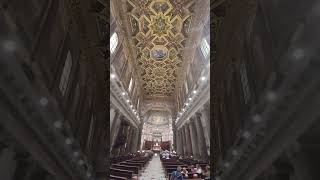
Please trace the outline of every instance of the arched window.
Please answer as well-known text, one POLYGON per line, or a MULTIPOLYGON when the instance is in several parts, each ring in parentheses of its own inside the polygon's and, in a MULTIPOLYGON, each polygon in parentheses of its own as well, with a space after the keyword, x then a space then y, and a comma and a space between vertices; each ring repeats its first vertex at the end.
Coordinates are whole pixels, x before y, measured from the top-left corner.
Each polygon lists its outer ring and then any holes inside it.
POLYGON ((201 43, 201 48, 200 46, 203 55, 204 55, 205 58, 207 58, 210 53, 210 47, 206 39, 203 39, 201 43))
POLYGON ((69 78, 72 66, 72 58, 70 50, 69 50, 67 54, 67 55, 64 65, 61 77, 60 79, 59 88, 63 96, 64 94, 65 96, 65 92, 66 92, 69 80, 69 78))
POLYGON ((118 44, 118 36, 116 32, 114 32, 110 39, 110 51, 112 55, 115 51, 118 44))
POLYGON ((133 83, 133 81, 131 77, 129 84, 128 91, 131 92, 133 83))

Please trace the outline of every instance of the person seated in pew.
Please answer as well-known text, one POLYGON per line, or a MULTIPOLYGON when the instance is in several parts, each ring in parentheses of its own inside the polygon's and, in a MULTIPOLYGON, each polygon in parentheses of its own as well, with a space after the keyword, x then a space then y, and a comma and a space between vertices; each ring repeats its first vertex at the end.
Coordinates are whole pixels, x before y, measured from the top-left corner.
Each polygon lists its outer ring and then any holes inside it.
POLYGON ((187 179, 188 177, 188 172, 185 166, 184 168, 183 166, 181 174, 187 179))
POLYGON ((197 168, 196 173, 200 175, 201 173, 202 175, 202 169, 200 165, 198 164, 196 164, 196 170, 197 168))
POLYGON ((205 180, 209 180, 210 178, 210 167, 211 166, 207 165, 203 173, 203 177, 205 180))
POLYGON ((171 175, 170 180, 183 180, 184 178, 181 172, 181 166, 178 166, 176 171, 173 171, 171 175))
POLYGON ((191 168, 191 173, 195 174, 197 170, 194 166, 195 165, 191 165, 190 170, 191 168))

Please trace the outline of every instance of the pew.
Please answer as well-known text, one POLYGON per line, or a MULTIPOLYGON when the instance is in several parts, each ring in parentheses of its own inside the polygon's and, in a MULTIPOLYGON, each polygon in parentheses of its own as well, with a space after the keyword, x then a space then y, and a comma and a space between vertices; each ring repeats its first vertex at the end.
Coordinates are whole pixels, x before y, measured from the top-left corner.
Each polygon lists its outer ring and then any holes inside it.
POLYGON ((127 178, 113 175, 110 175, 110 180, 127 180, 127 178))
POLYGON ((118 169, 122 169, 126 170, 133 171, 134 174, 139 174, 139 167, 135 166, 131 166, 118 164, 113 164, 111 167, 118 169))
POLYGON ((139 167, 140 169, 145 166, 141 163, 137 163, 127 162, 122 162, 120 163, 121 165, 134 166, 139 167))
POLYGON ((132 179, 137 178, 141 169, 149 162, 152 157, 153 156, 149 156, 145 157, 144 154, 136 153, 137 154, 132 154, 119 157, 115 158, 112 159, 112 162, 110 170, 110 174, 112 177, 110 176, 110 178, 119 179, 123 178, 128 179, 132 179))
POLYGON ((110 174, 115 176, 124 177, 130 179, 132 179, 133 173, 133 171, 126 170, 122 169, 112 168, 111 166, 110 170, 110 174))

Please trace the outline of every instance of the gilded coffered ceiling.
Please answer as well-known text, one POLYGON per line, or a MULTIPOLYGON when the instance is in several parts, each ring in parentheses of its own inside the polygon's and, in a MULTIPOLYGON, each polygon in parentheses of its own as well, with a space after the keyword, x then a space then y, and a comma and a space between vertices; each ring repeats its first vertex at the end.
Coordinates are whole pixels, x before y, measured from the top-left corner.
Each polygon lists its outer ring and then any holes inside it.
POLYGON ((175 90, 177 81, 183 62, 183 49, 186 45, 186 39, 188 38, 194 11, 195 0, 126 0, 127 16, 129 23, 129 28, 137 58, 135 59, 137 67, 141 76, 142 82, 142 86, 146 95, 153 97, 168 97, 172 96, 175 90))

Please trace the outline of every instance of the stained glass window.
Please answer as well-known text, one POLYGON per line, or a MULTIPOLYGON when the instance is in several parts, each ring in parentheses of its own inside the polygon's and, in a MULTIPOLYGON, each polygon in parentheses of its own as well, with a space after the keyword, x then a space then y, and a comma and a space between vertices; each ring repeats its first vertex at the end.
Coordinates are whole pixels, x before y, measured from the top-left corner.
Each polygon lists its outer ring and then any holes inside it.
POLYGON ((113 34, 110 39, 110 52, 113 53, 114 53, 118 44, 118 36, 116 32, 114 33, 113 34))
POLYGON ((204 55, 205 58, 207 58, 210 53, 210 47, 206 39, 203 39, 201 43, 201 48, 200 46, 203 55, 204 55))
POLYGON ((131 92, 132 88, 133 81, 131 77, 129 84, 128 91, 131 92))

